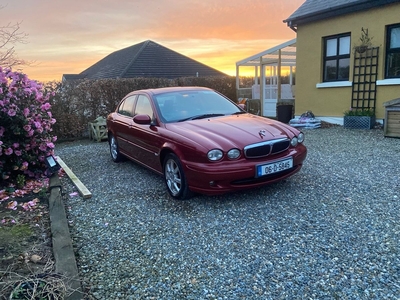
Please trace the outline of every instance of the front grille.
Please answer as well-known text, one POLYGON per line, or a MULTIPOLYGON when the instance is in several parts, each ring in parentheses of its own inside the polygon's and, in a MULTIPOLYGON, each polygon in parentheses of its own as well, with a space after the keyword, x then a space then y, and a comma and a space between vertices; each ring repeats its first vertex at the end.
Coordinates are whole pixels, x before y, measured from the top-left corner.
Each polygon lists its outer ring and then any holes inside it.
POLYGON ((271 154, 274 154, 282 152, 288 149, 290 145, 290 142, 287 138, 287 140, 279 142, 273 144, 273 148, 272 149, 271 154))
POLYGON ((280 139, 249 145, 244 148, 244 153, 247 159, 248 158, 257 158, 279 153, 284 151, 288 149, 290 145, 290 140, 286 138, 282 139, 280 139))
POLYGON ((271 151, 271 145, 267 144, 263 145, 262 145, 246 149, 245 147, 245 154, 247 158, 251 157, 253 158, 258 157, 262 157, 268 155, 271 151))

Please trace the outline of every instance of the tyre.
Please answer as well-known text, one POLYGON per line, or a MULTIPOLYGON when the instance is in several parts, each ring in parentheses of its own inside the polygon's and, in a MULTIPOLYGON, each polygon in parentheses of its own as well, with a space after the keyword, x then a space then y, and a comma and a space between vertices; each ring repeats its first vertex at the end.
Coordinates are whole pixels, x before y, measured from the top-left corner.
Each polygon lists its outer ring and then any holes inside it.
POLYGON ((118 143, 113 135, 110 135, 109 140, 110 151, 111 157, 114 162, 119 162, 123 160, 123 156, 122 155, 119 151, 118 143))
POLYGON ((193 194, 189 189, 180 160, 174 153, 168 153, 165 158, 163 165, 163 169, 164 177, 168 192, 172 197, 176 199, 181 200, 189 199, 193 194))

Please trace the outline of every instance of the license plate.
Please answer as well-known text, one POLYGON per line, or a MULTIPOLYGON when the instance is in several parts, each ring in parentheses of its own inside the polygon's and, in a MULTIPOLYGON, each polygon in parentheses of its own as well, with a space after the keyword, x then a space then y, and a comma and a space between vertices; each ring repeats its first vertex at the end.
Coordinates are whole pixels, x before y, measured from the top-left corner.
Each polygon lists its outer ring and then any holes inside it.
POLYGON ((280 172, 289 169, 293 167, 293 158, 283 160, 270 163, 256 166, 256 176, 258 177, 267 175, 280 172))

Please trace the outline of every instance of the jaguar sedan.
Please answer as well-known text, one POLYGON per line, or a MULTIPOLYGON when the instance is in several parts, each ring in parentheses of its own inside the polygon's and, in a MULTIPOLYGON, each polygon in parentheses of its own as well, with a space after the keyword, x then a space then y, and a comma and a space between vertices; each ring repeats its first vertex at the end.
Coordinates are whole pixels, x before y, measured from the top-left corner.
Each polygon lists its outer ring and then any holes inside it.
POLYGON ((163 175, 169 194, 176 199, 188 199, 195 193, 214 195, 257 187, 279 181, 292 175, 300 170, 308 152, 303 144, 304 134, 295 128, 277 121, 247 113, 238 105, 223 95, 211 89, 199 87, 170 87, 156 89, 140 90, 129 93, 119 104, 114 112, 107 116, 108 139, 112 161, 118 162, 125 158, 129 159, 163 175))

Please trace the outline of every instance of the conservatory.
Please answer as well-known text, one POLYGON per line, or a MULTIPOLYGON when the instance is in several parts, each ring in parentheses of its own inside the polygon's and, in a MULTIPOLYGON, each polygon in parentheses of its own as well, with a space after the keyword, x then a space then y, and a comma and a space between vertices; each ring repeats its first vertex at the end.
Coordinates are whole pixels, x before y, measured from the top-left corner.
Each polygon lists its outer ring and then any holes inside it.
POLYGON ((240 61, 236 62, 236 87, 239 100, 245 98, 258 99, 263 101, 258 101, 260 108, 259 114, 268 117, 277 117, 277 106, 281 103, 290 103, 294 106, 295 90, 295 76, 294 76, 296 61, 296 39, 293 39, 264 51, 244 59, 240 61), (240 75, 241 67, 247 69, 254 68, 254 73, 252 82, 246 86, 242 81, 243 76, 240 75))

